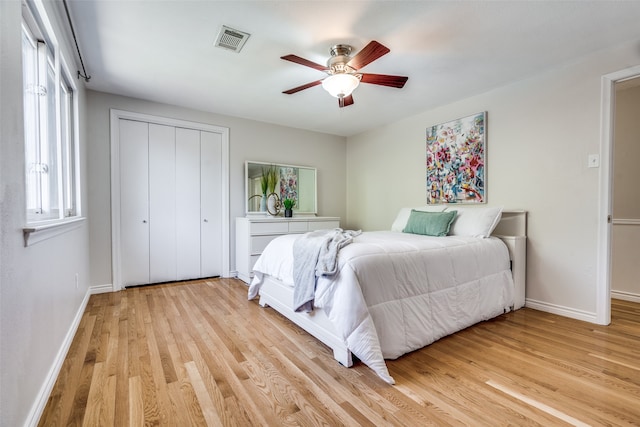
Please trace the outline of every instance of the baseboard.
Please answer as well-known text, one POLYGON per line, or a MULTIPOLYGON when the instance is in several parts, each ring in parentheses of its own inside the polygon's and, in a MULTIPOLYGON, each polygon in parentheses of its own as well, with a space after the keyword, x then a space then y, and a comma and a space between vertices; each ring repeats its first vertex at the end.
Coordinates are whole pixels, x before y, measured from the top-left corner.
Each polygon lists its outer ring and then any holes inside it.
POLYGON ((597 324, 597 318, 596 313, 579 310, 572 308, 535 300, 527 298, 526 300, 525 307, 526 307, 562 316, 597 324))
POLYGON ((616 299, 640 303, 640 294, 631 293, 622 291, 613 291, 612 289, 611 294, 611 298, 616 299))
POLYGON ((25 423, 25 427, 36 427, 38 424, 50 395, 61 369, 69 349, 72 343, 89 300, 90 296, 94 294, 103 293, 112 291, 112 284, 104 285, 89 287, 79 307, 67 333, 48 373, 33 405, 25 423))
POLYGON ((104 293, 113 292, 113 288, 112 284, 104 284, 106 285, 101 285, 93 286, 89 288, 89 291, 91 295, 104 293))

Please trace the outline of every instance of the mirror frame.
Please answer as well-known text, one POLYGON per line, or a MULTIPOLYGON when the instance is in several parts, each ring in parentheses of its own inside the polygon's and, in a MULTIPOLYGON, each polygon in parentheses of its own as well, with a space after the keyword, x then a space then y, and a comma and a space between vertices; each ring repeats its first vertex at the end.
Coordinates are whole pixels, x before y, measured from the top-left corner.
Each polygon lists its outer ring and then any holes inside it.
MULTIPOLYGON (((250 184, 251 180, 262 175, 250 176, 250 170, 255 167, 266 168, 273 166, 279 169, 286 168, 302 169, 310 172, 313 182, 306 185, 307 188, 313 188, 313 194, 311 198, 312 209, 301 211, 298 206, 293 208, 294 214, 298 216, 317 216, 317 169, 313 167, 307 166, 255 161, 245 161, 245 216, 273 216, 266 211, 254 210, 250 210, 251 200, 262 195, 256 194, 250 190, 250 184)), ((284 216, 284 207, 281 207, 278 216, 284 216)), ((299 182, 300 177, 298 173, 298 191, 302 187, 299 182)), ((276 188, 276 193, 281 194, 276 188)))

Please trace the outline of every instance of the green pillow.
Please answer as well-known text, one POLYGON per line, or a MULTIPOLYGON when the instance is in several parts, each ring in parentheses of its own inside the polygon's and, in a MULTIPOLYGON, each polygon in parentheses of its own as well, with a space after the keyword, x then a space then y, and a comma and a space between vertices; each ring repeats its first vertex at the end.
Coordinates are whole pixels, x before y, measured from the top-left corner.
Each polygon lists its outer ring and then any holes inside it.
POLYGON ((457 211, 453 210, 444 212, 426 212, 424 211, 412 210, 407 224, 403 230, 403 232, 408 233, 432 236, 445 236, 449 233, 450 226, 456 217, 457 211))

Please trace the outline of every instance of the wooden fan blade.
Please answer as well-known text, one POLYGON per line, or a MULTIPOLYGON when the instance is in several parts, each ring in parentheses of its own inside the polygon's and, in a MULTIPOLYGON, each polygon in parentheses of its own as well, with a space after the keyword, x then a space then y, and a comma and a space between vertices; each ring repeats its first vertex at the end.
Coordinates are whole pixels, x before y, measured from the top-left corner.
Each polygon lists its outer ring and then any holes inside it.
POLYGON ((350 95, 349 96, 337 99, 339 100, 339 107, 342 108, 353 104, 354 102, 353 97, 354 96, 350 95))
POLYGON ((302 65, 313 68, 320 71, 326 71, 328 67, 313 62, 295 55, 290 54, 292 55, 288 55, 281 57, 281 59, 296 63, 302 65))
POLYGON ((348 66, 358 70, 386 54, 391 50, 376 41, 372 41, 356 54, 347 64, 348 66))
POLYGON ((311 82, 301 86, 287 90, 288 91, 283 91, 284 94, 293 94, 295 93, 314 86, 318 85, 322 83, 322 80, 316 80, 318 81, 311 82))
POLYGON ((405 84, 409 77, 379 74, 375 74, 363 73, 362 75, 361 82, 366 83, 379 85, 398 88, 402 88, 405 84))

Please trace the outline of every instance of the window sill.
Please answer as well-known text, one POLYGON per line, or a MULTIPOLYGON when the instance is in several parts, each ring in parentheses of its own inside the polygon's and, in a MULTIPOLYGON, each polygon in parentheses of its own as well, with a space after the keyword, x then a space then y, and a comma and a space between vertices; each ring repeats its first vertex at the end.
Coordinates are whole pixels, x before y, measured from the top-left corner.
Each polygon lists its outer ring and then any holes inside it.
POLYGON ((70 231, 79 227, 83 224, 86 218, 82 217, 76 217, 67 219, 50 223, 45 223, 37 225, 28 226, 23 228, 24 242, 25 247, 27 247, 42 241, 70 231))

